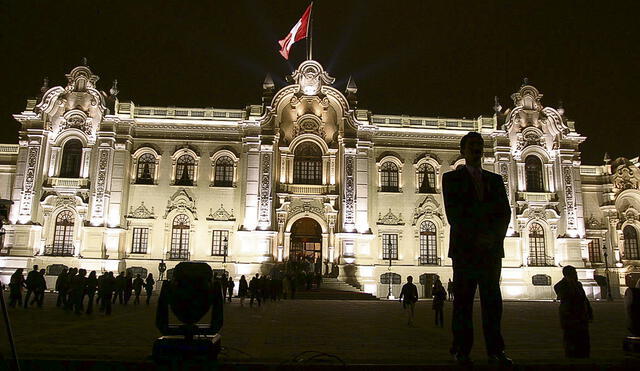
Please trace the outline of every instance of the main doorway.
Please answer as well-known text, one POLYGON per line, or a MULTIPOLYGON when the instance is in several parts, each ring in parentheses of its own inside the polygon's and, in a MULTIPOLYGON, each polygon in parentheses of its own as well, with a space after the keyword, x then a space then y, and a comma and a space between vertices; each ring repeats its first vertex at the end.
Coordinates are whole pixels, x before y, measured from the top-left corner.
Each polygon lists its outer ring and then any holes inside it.
POLYGON ((322 228, 313 218, 303 218, 298 220, 292 224, 289 254, 289 259, 293 261, 322 262, 322 228))

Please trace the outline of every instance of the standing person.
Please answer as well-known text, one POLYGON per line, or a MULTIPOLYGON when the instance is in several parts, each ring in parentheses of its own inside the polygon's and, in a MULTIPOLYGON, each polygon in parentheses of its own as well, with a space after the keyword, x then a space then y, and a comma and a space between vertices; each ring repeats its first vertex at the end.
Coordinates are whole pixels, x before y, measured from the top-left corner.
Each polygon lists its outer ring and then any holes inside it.
POLYGON ((578 280, 576 269, 570 265, 566 265, 562 270, 564 278, 555 285, 554 289, 560 301, 559 313, 561 326, 563 330, 563 343, 566 357, 571 358, 588 358, 590 354, 590 341, 588 323, 593 320, 592 310, 581 283, 578 280))
POLYGON ((97 305, 103 300, 102 291, 103 293, 102 287, 104 280, 106 276, 106 272, 103 271, 101 275, 97 278, 97 286, 96 305, 97 305))
POLYGON ((30 304, 37 303, 38 308, 42 308, 44 299, 44 295, 47 288, 46 280, 45 278, 46 270, 41 268, 37 277, 34 294, 34 298, 30 304))
POLYGON ((449 301, 453 301, 454 295, 454 284, 450 278, 448 281, 447 287, 448 299, 449 301))
POLYGON ((246 279, 244 275, 242 275, 240 279, 239 284, 238 296, 240 297, 240 301, 241 307, 243 307, 245 298, 246 298, 248 291, 248 285, 246 279))
MULTIPOLYGON (((34 265, 33 270, 28 273, 27 277, 25 282, 27 291, 24 300, 24 308, 26 309, 29 303, 29 299, 32 293, 37 299, 37 294, 36 292, 39 279, 38 277, 39 275, 38 265, 34 265)), ((32 301, 31 305, 34 303, 32 301)))
POLYGON ((417 287, 412 283, 413 277, 411 276, 407 276, 407 283, 403 285, 399 299, 403 303, 403 307, 408 313, 408 326, 413 326, 414 313, 415 309, 415 304, 418 300, 418 294, 417 287))
POLYGON ((65 298, 66 298, 64 309, 67 310, 71 310, 73 306, 72 287, 72 282, 74 281, 75 277, 78 272, 77 268, 71 267, 73 268, 70 268, 66 277, 65 284, 67 289, 65 298))
POLYGON ((144 280, 142 279, 140 274, 137 274, 135 279, 134 279, 132 284, 135 295, 134 302, 132 302, 136 305, 140 303, 140 297, 142 289, 144 284, 144 280))
POLYGON ((115 289, 112 301, 112 303, 115 303, 117 298, 119 302, 119 304, 123 304, 123 296, 126 285, 125 271, 121 271, 117 277, 115 279, 115 289))
POLYGON ((124 304, 127 305, 132 295, 133 285, 133 276, 130 270, 126 274, 125 278, 124 297, 124 304))
POLYGON ((161 261, 158 266, 159 276, 159 278, 158 278, 160 281, 164 279, 164 274, 166 270, 166 264, 163 259, 161 261))
POLYGON ((432 308, 435 312, 435 325, 440 327, 444 327, 444 320, 443 309, 444 303, 447 297, 447 294, 439 278, 438 277, 434 283, 432 291, 433 299, 432 308))
POLYGON ((260 288, 259 275, 257 272, 254 277, 250 280, 249 284, 250 298, 250 307, 253 307, 254 298, 257 299, 257 303, 259 307, 261 304, 260 288))
POLYGON ((101 301, 100 310, 105 312, 106 315, 110 315, 112 311, 112 296, 116 287, 116 280, 113 275, 113 272, 106 272, 102 282, 101 289, 101 301))
POLYGON ((66 303, 67 285, 66 287, 67 268, 64 268, 60 273, 57 278, 55 284, 55 289, 58 293, 56 304, 57 307, 64 306, 66 303))
POLYGON ((228 297, 228 301, 231 302, 235 285, 235 284, 231 276, 229 276, 228 283, 227 282, 228 297))
POLYGON ((453 267, 454 296, 452 321, 453 341, 451 352, 459 365, 467 365, 472 363, 469 355, 473 344, 473 328, 472 315, 474 298, 477 286, 480 293, 484 335, 489 363, 509 366, 514 363, 504 352, 505 346, 501 332, 502 300, 499 282, 504 251, 503 244, 511 215, 510 207, 502 177, 497 174, 481 169, 484 144, 481 134, 476 132, 470 132, 461 139, 460 152, 464 157, 466 165, 443 175, 443 192, 446 214, 450 224, 450 243, 448 256, 452 259, 453 267))
POLYGON ((74 278, 71 285, 71 293, 73 305, 73 309, 75 314, 80 315, 83 309, 83 300, 85 292, 86 286, 86 269, 79 269, 78 274, 74 278))
POLYGON ((86 281, 86 289, 85 289, 88 300, 87 311, 86 309, 86 314, 92 314, 94 302, 93 304, 95 294, 98 288, 98 282, 97 275, 95 271, 91 271, 86 281))
POLYGON ((9 285, 10 291, 10 300, 9 305, 11 308, 15 308, 17 303, 18 306, 22 306, 22 290, 25 285, 25 280, 23 276, 23 268, 18 268, 11 277, 9 285))
POLYGON ((155 282, 152 273, 149 273, 145 281, 145 289, 147 298, 146 299, 146 304, 149 305, 153 290, 155 282))

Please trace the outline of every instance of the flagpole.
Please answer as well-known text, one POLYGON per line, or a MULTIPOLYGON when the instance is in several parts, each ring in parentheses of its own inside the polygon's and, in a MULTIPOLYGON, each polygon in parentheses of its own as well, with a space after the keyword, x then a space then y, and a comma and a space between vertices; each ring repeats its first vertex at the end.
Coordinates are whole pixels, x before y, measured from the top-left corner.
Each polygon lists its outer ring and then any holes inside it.
POLYGON ((310 18, 308 26, 308 33, 309 37, 307 39, 307 58, 308 60, 312 60, 312 40, 313 20, 313 0, 311 3, 311 7, 310 18))

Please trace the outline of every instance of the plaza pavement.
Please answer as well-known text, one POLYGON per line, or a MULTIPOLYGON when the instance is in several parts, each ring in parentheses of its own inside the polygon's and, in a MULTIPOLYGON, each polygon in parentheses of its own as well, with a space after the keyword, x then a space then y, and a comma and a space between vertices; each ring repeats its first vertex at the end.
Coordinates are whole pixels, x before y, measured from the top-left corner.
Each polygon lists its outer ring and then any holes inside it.
MULTIPOLYGON (((408 327, 401 303, 394 301, 357 301, 303 300, 270 302, 259 308, 240 307, 235 297, 233 303, 225 305, 221 360, 236 363, 257 363, 280 364, 289 360, 302 351, 317 351, 335 355, 348 364, 375 364, 452 365, 448 351, 451 341, 449 326, 451 315, 451 303, 445 303, 445 329, 433 327, 434 314, 428 299, 417 303, 415 327, 408 327)), ((77 316, 54 307, 54 294, 46 294, 45 308, 9 309, 19 357, 25 359, 58 359, 144 361, 149 359, 152 342, 160 335, 155 326, 155 296, 151 306, 115 305, 112 316, 106 316, 98 312, 90 316, 85 315, 77 316)), ((582 361, 566 360, 562 351, 561 332, 557 316, 558 302, 504 302, 503 330, 508 354, 519 364, 532 366, 553 365, 620 365, 626 359, 621 347, 622 338, 626 335, 623 302, 592 302, 595 319, 591 327, 592 359, 582 361)), ((478 364, 485 363, 479 306, 477 301, 474 312, 475 344, 472 355, 478 364)), ((3 322, 0 332, 0 352, 7 357, 10 353, 3 322)))

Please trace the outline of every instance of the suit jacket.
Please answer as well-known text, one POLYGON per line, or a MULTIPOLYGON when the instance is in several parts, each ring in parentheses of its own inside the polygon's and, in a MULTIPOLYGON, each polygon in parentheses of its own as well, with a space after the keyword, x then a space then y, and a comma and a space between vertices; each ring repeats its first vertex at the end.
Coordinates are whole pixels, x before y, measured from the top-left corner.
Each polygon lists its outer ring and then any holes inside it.
POLYGON ((483 201, 479 200, 472 177, 464 165, 456 170, 443 174, 443 192, 445 208, 448 220, 451 226, 450 235, 449 257, 458 262, 479 262, 491 257, 499 259, 504 257, 503 243, 510 220, 511 212, 502 177, 497 174, 482 169, 483 191, 483 201), (479 242, 479 236, 483 236, 484 243, 479 242))

